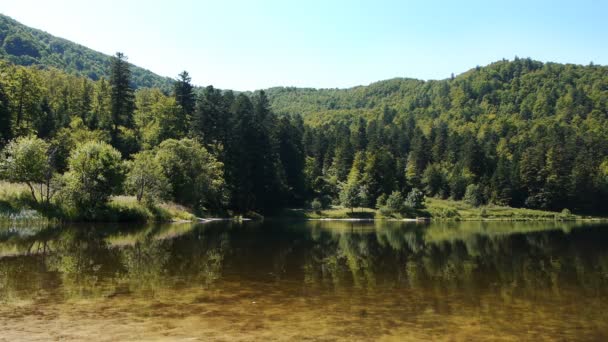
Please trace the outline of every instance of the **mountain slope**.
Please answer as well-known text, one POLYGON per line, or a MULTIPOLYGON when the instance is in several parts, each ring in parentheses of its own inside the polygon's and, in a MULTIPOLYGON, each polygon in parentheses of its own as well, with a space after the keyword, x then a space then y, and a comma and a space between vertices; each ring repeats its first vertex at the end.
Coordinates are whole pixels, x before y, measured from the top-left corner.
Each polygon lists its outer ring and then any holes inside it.
MULTIPOLYGON (((112 57, 83 46, 61 38, 56 37, 43 31, 26 26, 5 15, 0 14, 0 59, 4 59, 19 65, 37 65, 43 67, 55 67, 68 73, 86 76, 94 80, 108 76, 112 57)), ((148 70, 133 65, 132 70, 133 86, 137 88, 146 87, 156 87, 166 91, 170 89, 172 82, 171 78, 160 76, 148 70)))
POLYGON ((301 113, 309 123, 321 123, 338 119, 352 120, 360 116, 371 119, 381 115, 386 105, 400 114, 413 115, 417 120, 429 121, 440 119, 455 124, 510 118, 516 120, 535 121, 555 116, 567 122, 578 116, 583 119, 589 116, 605 117, 608 112, 608 67, 596 65, 585 66, 572 64, 544 63, 528 59, 501 60, 484 67, 477 67, 451 79, 427 81, 402 78, 391 79, 348 89, 320 89, 279 87, 266 90, 274 111, 278 113, 301 113))

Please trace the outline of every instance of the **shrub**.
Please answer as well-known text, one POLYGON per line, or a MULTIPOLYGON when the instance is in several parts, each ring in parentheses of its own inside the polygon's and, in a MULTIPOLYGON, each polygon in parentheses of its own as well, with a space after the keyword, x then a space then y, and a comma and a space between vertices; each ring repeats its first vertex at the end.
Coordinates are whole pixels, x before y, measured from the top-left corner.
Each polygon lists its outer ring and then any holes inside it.
POLYGON ((134 159, 127 164, 129 169, 125 186, 127 193, 135 195, 138 202, 144 201, 148 205, 152 205, 158 200, 166 198, 169 192, 169 184, 167 179, 159 162, 155 159, 153 154, 147 150, 134 155, 134 159))
POLYGON ((483 218, 486 218, 488 215, 487 210, 484 208, 482 208, 480 212, 480 216, 483 218))
POLYGON ((120 152, 104 142, 87 142, 75 149, 71 154, 68 161, 69 170, 65 176, 67 196, 78 210, 84 211, 81 214, 87 217, 95 214, 95 210, 106 204, 109 197, 119 191, 122 185, 124 175, 120 152))
POLYGON ((383 193, 377 198, 376 203, 376 208, 379 209, 385 206, 387 201, 387 195, 383 193))
POLYGON ((559 219, 564 220, 569 220, 574 219, 574 216, 569 209, 565 208, 560 212, 559 217, 559 219))
POLYGON ((379 208, 379 212, 384 216, 391 216, 394 212, 387 206, 383 206, 379 208))
POLYGON ((463 200, 467 203, 475 207, 476 207, 480 206, 483 202, 483 196, 481 190, 481 188, 476 184, 471 184, 466 187, 466 189, 465 194, 463 200))
POLYGON ((321 202, 318 198, 315 198, 311 203, 311 209, 316 212, 318 212, 322 210, 323 206, 321 202))
POLYGON ((10 142, 3 151, 3 155, 0 161, 0 176, 10 182, 20 183, 24 183, 29 187, 32 197, 35 202, 43 201, 45 194, 48 202, 50 196, 49 187, 52 176, 52 169, 48 160, 47 152, 49 147, 48 143, 34 136, 18 138, 10 142), (39 196, 36 195, 35 184, 46 184, 46 191, 39 189, 39 196))
POLYGON ((402 195, 401 192, 397 191, 393 191, 388 197, 386 201, 386 206, 387 210, 393 213, 397 212, 401 212, 403 210, 404 200, 402 195))
POLYGON ((162 168, 165 175, 169 181, 172 198, 177 202, 199 208, 206 207, 219 208, 225 203, 223 165, 198 142, 191 139, 168 139, 161 143, 157 152, 156 157, 162 168))
POLYGON ((341 190, 339 197, 340 198, 340 202, 344 207, 349 208, 353 211, 355 207, 359 205, 361 201, 360 200, 360 193, 359 188, 356 184, 344 183, 341 190))
POLYGON ((424 209, 425 207, 425 197, 423 192, 416 188, 413 188, 408 194, 406 199, 405 202, 405 206, 410 208, 417 209, 424 209))

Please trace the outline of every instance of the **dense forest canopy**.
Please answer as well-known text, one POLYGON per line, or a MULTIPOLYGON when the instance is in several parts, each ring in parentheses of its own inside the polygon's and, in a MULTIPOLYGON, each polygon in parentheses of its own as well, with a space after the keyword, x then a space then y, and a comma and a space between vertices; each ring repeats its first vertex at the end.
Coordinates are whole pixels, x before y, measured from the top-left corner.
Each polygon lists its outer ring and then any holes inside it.
MULTIPOLYGON (((30 66, 37 66, 43 68, 53 67, 62 70, 67 73, 85 76, 93 80, 97 80, 104 76, 108 79, 112 57, 90 49, 83 46, 61 38, 55 37, 43 31, 25 26, 7 16, 0 14, 0 58, 18 65, 30 66)), ((170 91, 172 82, 170 78, 157 75, 148 70, 131 65, 133 76, 131 81, 134 88, 147 87, 156 87, 166 91, 170 91)))
POLYGON ((606 212, 606 178, 608 169, 608 67, 592 65, 587 66, 547 63, 517 58, 512 61, 503 60, 484 67, 478 67, 454 78, 438 81, 395 79, 349 89, 314 89, 274 88, 267 91, 276 113, 302 113, 307 125, 305 144, 314 178, 330 188, 334 197, 341 191, 337 185, 347 180, 358 163, 360 179, 354 182, 367 193, 363 202, 373 206, 373 200, 395 189, 417 187, 425 190, 427 195, 462 199, 471 183, 478 186, 469 189, 483 202, 556 210, 571 208, 579 211, 606 212))
MULTIPOLYGON (((0 147, 4 148, 2 170, 16 170, 19 154, 30 156, 46 150, 45 156, 23 160, 47 161, 48 166, 31 177, 12 177, 16 181, 47 185, 46 194, 77 189, 80 193, 101 188, 113 189, 99 195, 103 202, 109 195, 127 193, 145 201, 169 199, 200 210, 220 210, 269 212, 288 206, 324 207, 333 204, 399 210, 424 207, 424 196, 462 199, 474 205, 495 204, 554 210, 568 209, 583 213, 608 213, 608 66, 544 63, 528 59, 503 60, 442 81, 394 79, 348 89, 317 89, 275 88, 246 94, 192 86, 188 72, 183 72, 167 86, 164 80, 131 65, 122 53, 110 58, 35 30, 21 27, 9 18, 0 16, 0 114, 0 147), (109 187, 89 181, 112 169, 116 183, 109 187), (100 169, 85 168, 79 158, 83 153, 100 159, 100 169), (115 159, 127 161, 119 168, 113 169, 115 159), (149 82, 142 81, 142 75, 152 75, 149 82), (54 45, 61 43, 64 48, 55 51, 54 45)), ((72 196, 73 203, 94 203, 72 196)))

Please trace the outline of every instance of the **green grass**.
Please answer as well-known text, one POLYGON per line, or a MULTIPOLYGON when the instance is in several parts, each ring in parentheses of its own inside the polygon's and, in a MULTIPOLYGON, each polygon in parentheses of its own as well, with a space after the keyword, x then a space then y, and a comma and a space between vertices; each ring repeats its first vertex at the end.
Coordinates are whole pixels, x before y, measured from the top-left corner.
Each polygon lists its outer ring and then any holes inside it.
POLYGON ((571 220, 590 219, 593 217, 576 215, 566 215, 556 212, 509 207, 505 206, 489 205, 478 207, 474 207, 462 201, 445 200, 434 198, 426 198, 426 209, 422 210, 413 210, 402 215, 383 216, 379 210, 367 208, 355 208, 353 213, 349 208, 335 207, 319 211, 315 211, 308 209, 286 209, 276 216, 283 217, 309 219, 347 219, 352 218, 397 219, 429 217, 434 220, 449 220, 472 221, 488 220, 505 221, 536 221, 559 220, 571 220))
POLYGON ((187 221, 194 220, 195 216, 186 208, 172 203, 163 203, 149 206, 143 203, 138 202, 134 196, 115 196, 110 199, 107 205, 98 210, 93 218, 85 218, 81 217, 76 213, 66 215, 66 218, 70 221, 92 220, 102 222, 158 222, 181 221, 187 221))
POLYGON ((196 219, 188 208, 172 203, 163 203, 150 206, 137 202, 134 196, 116 196, 111 198, 108 204, 96 211, 93 218, 86 218, 72 208, 56 200, 49 205, 42 205, 35 203, 32 199, 29 189, 26 185, 4 182, 0 182, 0 222, 14 224, 27 224, 32 222, 51 221, 86 221, 115 222, 157 222, 180 221, 190 221, 196 219))
POLYGON ((368 208, 355 208, 352 211, 350 208, 336 207, 332 207, 332 208, 316 211, 305 209, 285 209, 276 216, 281 217, 300 218, 309 219, 369 219, 378 218, 380 214, 377 210, 368 208))
POLYGON ((470 220, 494 220, 511 221, 515 220, 519 221, 536 220, 566 220, 587 219, 592 217, 573 215, 563 215, 557 212, 545 211, 494 205, 487 205, 478 207, 474 207, 464 202, 431 198, 426 199, 427 210, 433 219, 470 220))
POLYGON ((29 188, 23 184, 17 184, 0 181, 0 224, 14 226, 27 226, 36 223, 48 223, 51 221, 33 207, 29 188))

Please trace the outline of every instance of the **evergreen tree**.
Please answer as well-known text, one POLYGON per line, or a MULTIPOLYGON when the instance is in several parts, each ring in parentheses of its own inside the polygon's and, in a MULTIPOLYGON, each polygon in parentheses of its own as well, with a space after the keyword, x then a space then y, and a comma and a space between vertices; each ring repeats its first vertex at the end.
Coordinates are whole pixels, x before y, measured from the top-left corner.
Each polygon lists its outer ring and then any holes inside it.
POLYGON ((250 132, 250 128, 254 125, 253 105, 249 97, 241 93, 235 99, 232 109, 231 133, 226 145, 227 150, 225 162, 226 169, 226 178, 229 189, 231 202, 231 206, 238 211, 242 212, 246 212, 254 208, 256 199, 254 192, 253 177, 253 164, 257 162, 252 154, 249 153, 250 144, 253 142, 254 138, 250 132))
POLYGON ((130 84, 131 80, 131 73, 127 58, 123 53, 117 52, 112 61, 110 78, 111 94, 111 112, 112 132, 113 140, 116 142, 119 130, 119 126, 124 126, 128 128, 133 128, 134 94, 133 89, 130 84))
POLYGON ((177 79, 174 84, 173 94, 177 103, 181 109, 177 112, 178 116, 176 120, 178 130, 183 134, 187 131, 188 123, 195 110, 196 100, 191 82, 191 78, 186 70, 179 74, 177 79))
POLYGON ((48 138, 55 133, 57 122, 52 109, 50 105, 48 97, 44 97, 40 105, 39 116, 35 119, 34 124, 38 136, 42 138, 48 138))
POLYGON ((280 118, 278 124, 279 153, 281 164, 284 168, 287 185, 289 187, 288 196, 288 202, 295 205, 301 205, 306 198, 306 187, 304 175, 305 163, 305 157, 303 143, 304 122, 300 116, 291 119, 286 117, 280 118))

